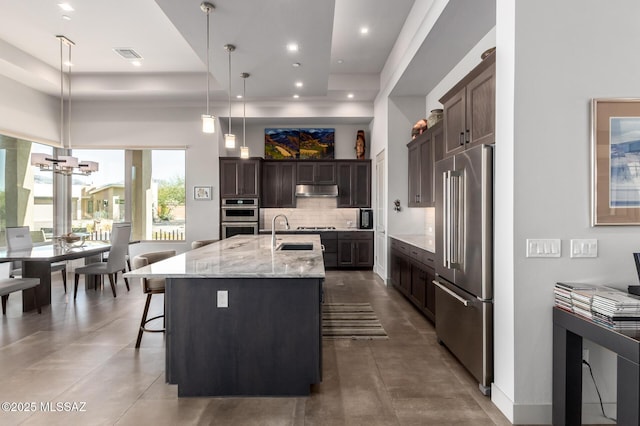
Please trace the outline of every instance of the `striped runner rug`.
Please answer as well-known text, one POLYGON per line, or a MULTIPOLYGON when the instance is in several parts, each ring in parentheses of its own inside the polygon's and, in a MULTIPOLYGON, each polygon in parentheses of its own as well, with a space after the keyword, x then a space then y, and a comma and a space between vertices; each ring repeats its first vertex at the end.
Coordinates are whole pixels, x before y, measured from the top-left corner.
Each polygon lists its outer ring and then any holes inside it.
POLYGON ((323 337, 330 339, 388 339, 387 334, 369 303, 324 303, 322 309, 322 323, 323 337))

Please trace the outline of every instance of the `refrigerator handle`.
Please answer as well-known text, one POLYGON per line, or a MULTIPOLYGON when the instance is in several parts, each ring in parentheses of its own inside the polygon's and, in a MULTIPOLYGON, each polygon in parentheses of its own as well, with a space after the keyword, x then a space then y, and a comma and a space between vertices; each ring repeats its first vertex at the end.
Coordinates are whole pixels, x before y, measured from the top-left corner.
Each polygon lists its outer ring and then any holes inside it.
POLYGON ((433 281, 434 286, 435 285, 443 291, 460 302, 461 303, 466 307, 470 306, 469 305, 469 301, 460 296, 451 290, 444 286, 436 280, 433 281))
POLYGON ((450 206, 451 197, 450 190, 451 192, 450 179, 451 171, 443 172, 443 207, 444 211, 443 218, 443 265, 446 269, 450 267, 450 257, 451 229, 450 225, 451 219, 451 204, 450 206))
POLYGON ((462 198, 461 194, 463 193, 462 184, 461 173, 456 171, 450 171, 450 199, 451 209, 449 226, 450 230, 450 244, 449 267, 451 268, 460 269, 460 251, 462 247, 461 240, 462 232, 462 198))

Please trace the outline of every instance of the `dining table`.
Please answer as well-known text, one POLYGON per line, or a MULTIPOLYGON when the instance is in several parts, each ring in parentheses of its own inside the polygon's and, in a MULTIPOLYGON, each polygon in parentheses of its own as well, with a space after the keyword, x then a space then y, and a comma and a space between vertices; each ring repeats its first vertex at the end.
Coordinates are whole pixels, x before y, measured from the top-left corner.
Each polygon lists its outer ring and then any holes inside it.
MULTIPOLYGON (((23 313, 36 308, 32 292, 37 291, 38 302, 42 306, 51 305, 51 263, 84 258, 84 264, 94 263, 102 261, 102 253, 110 251, 111 243, 104 241, 85 241, 80 245, 63 245, 47 243, 20 250, 10 250, 4 249, 0 250, 0 263, 13 262, 22 262, 22 276, 26 278, 40 278, 40 285, 31 289, 23 290, 23 313)), ((87 275, 85 283, 87 288, 92 287, 101 277, 87 275)))

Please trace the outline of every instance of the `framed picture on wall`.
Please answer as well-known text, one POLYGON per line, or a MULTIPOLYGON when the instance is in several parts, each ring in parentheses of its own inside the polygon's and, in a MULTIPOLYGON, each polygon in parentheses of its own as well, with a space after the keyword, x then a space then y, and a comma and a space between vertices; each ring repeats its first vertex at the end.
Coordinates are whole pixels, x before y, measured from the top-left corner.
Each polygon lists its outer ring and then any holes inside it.
POLYGON ((197 200, 211 200, 212 198, 212 187, 210 186, 195 186, 194 189, 194 199, 197 200))
POLYGON ((265 159, 334 159, 335 135, 335 128, 265 128, 265 159))
POLYGON ((592 225, 640 225, 640 98, 621 98, 619 99, 592 99, 592 225))

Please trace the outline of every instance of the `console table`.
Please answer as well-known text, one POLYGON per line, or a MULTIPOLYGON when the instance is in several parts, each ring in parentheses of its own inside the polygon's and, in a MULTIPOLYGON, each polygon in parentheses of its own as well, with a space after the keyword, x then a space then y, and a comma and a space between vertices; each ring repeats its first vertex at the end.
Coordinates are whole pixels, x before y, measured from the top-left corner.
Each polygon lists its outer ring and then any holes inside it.
POLYGON ((616 353, 617 357, 617 424, 624 425, 640 425, 640 332, 618 332, 585 318, 558 308, 554 306, 553 311, 553 425, 581 425, 582 393, 582 342, 585 338, 616 353))

